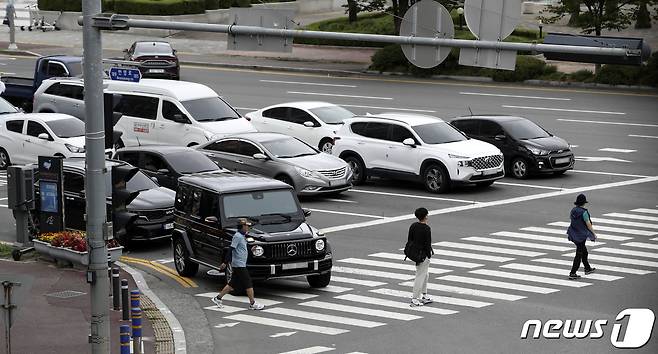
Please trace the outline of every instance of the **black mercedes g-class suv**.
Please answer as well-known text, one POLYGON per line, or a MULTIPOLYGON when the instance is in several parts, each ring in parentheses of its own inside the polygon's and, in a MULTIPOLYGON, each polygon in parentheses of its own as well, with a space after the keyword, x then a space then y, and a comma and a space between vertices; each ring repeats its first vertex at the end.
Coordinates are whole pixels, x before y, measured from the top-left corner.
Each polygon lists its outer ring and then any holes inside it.
MULTIPOLYGON (((202 265, 218 270, 224 259, 224 252, 228 250, 233 236, 237 229, 238 218, 249 218, 254 224, 247 237, 248 251, 247 269, 254 280, 258 280, 305 275, 311 287, 325 287, 331 282, 332 252, 325 236, 306 223, 305 218, 311 213, 301 208, 294 189, 286 183, 260 176, 241 172, 217 172, 210 174, 204 174, 181 177, 175 201, 175 219, 172 237, 175 268, 181 276, 194 276, 202 265)), ((229 266, 225 272, 225 281, 230 280, 231 270, 229 266)))

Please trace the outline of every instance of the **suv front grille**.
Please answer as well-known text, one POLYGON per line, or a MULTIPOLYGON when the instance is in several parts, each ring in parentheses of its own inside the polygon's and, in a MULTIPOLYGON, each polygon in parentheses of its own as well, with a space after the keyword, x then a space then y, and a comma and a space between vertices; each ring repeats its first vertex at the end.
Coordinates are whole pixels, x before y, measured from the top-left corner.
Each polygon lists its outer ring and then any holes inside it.
POLYGON ((472 159, 471 162, 474 169, 479 170, 489 169, 498 167, 502 164, 503 160, 503 155, 492 155, 490 156, 480 157, 472 159))
POLYGON ((315 255, 315 251, 314 244, 315 240, 311 240, 307 241, 299 241, 278 243, 269 245, 271 252, 271 256, 273 260, 294 259, 299 258, 303 258, 315 255))
POLYGON ((328 178, 333 179, 343 178, 345 176, 346 172, 346 167, 342 167, 342 168, 331 170, 322 170, 316 171, 319 173, 328 178))
POLYGON ((172 218, 174 214, 174 208, 168 208, 166 209, 140 210, 130 211, 140 215, 138 216, 142 219, 146 218, 146 221, 151 221, 168 218, 172 218))

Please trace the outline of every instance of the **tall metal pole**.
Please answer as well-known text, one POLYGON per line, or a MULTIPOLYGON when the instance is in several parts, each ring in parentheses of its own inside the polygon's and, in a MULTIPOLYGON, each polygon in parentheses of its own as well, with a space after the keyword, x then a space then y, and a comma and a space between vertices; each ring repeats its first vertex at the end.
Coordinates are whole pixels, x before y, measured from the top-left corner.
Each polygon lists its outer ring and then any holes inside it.
POLYGON ((86 136, 86 178, 87 234, 90 258, 88 269, 88 279, 90 283, 91 305, 91 334, 89 340, 91 344, 91 352, 95 354, 108 354, 110 349, 109 292, 107 266, 107 248, 104 240, 103 226, 106 221, 106 197, 104 141, 103 74, 101 33, 99 29, 92 26, 92 16, 101 13, 101 0, 84 0, 82 4, 83 16, 83 42, 84 60, 83 64, 86 136))
POLYGON ((7 50, 17 50, 18 48, 15 42, 15 19, 16 15, 15 10, 15 0, 9 0, 6 7, 6 16, 8 21, 10 37, 10 42, 7 50))

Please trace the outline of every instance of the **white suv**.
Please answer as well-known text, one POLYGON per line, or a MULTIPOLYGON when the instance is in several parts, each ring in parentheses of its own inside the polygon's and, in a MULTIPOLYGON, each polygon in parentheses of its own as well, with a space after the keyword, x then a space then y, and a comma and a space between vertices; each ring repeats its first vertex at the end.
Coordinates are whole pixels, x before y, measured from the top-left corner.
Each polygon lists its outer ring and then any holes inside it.
POLYGON ((404 113, 384 113, 375 115, 361 116, 345 120, 345 124, 338 132, 339 138, 333 148, 333 154, 342 158, 352 166, 354 184, 362 183, 368 176, 379 176, 422 181, 428 191, 435 193, 446 192, 453 183, 472 183, 485 187, 504 176, 503 154, 494 145, 467 137, 448 123, 437 117, 404 113))

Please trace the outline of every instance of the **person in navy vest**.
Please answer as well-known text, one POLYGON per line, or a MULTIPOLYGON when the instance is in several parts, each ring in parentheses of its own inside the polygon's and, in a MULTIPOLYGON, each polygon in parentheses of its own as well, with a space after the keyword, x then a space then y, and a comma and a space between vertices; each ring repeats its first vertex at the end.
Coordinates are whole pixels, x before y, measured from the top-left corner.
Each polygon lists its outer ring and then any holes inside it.
POLYGON ((597 268, 592 268, 588 261, 588 252, 585 244, 587 240, 596 241, 596 235, 594 231, 589 213, 585 206, 588 202, 584 194, 579 194, 574 204, 577 205, 571 210, 570 217, 571 221, 567 231, 568 239, 576 245, 576 251, 571 271, 569 275, 569 279, 574 280, 581 277, 577 272, 582 261, 586 275, 591 274, 597 268))

